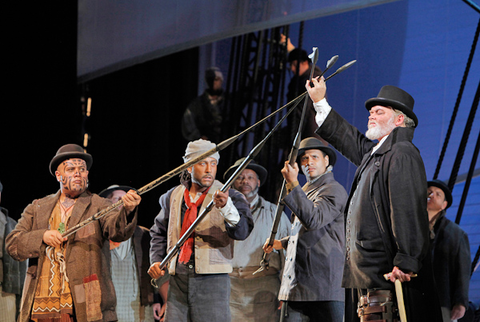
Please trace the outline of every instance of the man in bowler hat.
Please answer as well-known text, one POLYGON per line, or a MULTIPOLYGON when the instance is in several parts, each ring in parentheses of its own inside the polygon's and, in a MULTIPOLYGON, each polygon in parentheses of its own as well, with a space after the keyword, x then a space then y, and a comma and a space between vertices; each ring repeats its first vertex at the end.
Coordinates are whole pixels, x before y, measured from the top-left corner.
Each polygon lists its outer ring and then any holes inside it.
POLYGON ((278 299, 282 301, 284 306, 288 304, 288 321, 303 321, 304 316, 308 317, 311 322, 342 322, 344 315, 344 292, 341 286, 345 241, 343 212, 347 198, 347 194, 345 190, 334 178, 332 170, 336 160, 336 152, 314 137, 310 137, 301 141, 298 154, 297 162, 291 166, 287 160, 281 172, 286 182, 287 194, 282 201, 290 208, 295 218, 292 225, 290 236, 274 242, 273 247, 264 246, 266 252, 276 249, 286 249, 286 260, 278 299), (298 182, 299 165, 308 182, 302 188, 298 182))
POLYGON ((446 218, 446 209, 450 207, 453 201, 452 195, 450 189, 443 181, 437 180, 432 180, 428 182, 427 195, 428 193, 427 206, 428 216, 430 225, 433 253, 432 252, 433 270, 440 301, 443 319, 444 322, 452 321, 462 318, 465 314, 466 310, 469 306, 468 296, 469 290, 471 260, 470 253, 470 247, 467 234, 455 223, 446 218))
MULTIPOLYGON (((413 111, 414 101, 411 95, 398 87, 387 85, 382 87, 377 97, 367 100, 364 105, 369 112, 368 129, 365 135, 345 120, 330 106, 325 98, 326 86, 323 78, 313 80, 313 87, 306 86, 317 113, 316 120, 319 127, 316 132, 358 167, 354 177, 345 211, 346 217, 346 252, 342 286, 347 289, 346 306, 346 321, 357 321, 357 297, 380 296, 380 293, 370 293, 379 290, 393 291, 396 278, 403 283, 406 305, 406 311, 409 321, 436 321, 435 314, 439 312, 439 306, 427 307, 432 303, 426 294, 432 291, 433 281, 426 281, 431 275, 430 259, 425 258, 429 255, 428 220, 426 212, 426 191, 427 183, 423 161, 418 150, 412 143, 415 128, 418 124, 418 119, 413 111), (418 273, 418 277, 412 277, 418 273)), ((371 316, 363 316, 363 319, 391 319, 392 312, 380 312, 371 316)), ((369 311, 361 306, 360 313, 369 311)), ((390 306, 384 304, 385 311, 390 306)), ((385 299, 391 298, 386 294, 385 299)))
POLYGON ((124 207, 114 209, 111 213, 87 225, 68 237, 63 237, 62 233, 91 217, 103 209, 111 205, 110 201, 90 192, 88 188, 88 176, 93 160, 91 155, 84 152, 83 148, 75 144, 68 144, 59 148, 50 163, 50 172, 60 184, 60 189, 57 193, 35 200, 25 208, 16 227, 7 237, 6 244, 8 253, 19 262, 29 259, 19 322, 37 321, 117 321, 115 310, 115 294, 107 261, 109 240, 120 242, 132 237, 137 221, 137 207, 142 199, 133 189, 122 197, 124 207))
MULTIPOLYGON (((230 306, 232 322, 251 321, 273 322, 278 321, 278 302, 277 298, 280 285, 280 273, 284 267, 285 258, 283 250, 277 251, 269 256, 269 268, 253 274, 258 268, 264 254, 263 247, 264 241, 269 237, 276 214, 277 206, 261 197, 258 192, 260 188, 266 181, 268 173, 263 166, 252 160, 233 183, 232 187, 243 194, 249 203, 254 223, 254 228, 248 237, 243 241, 235 240, 234 245, 234 255, 232 261, 233 270, 230 274, 231 285, 230 306)), ((288 236, 290 229, 290 223, 286 214, 282 211, 276 235, 280 238, 288 236)), ((246 158, 240 158, 224 174, 225 181, 229 179, 246 158)))

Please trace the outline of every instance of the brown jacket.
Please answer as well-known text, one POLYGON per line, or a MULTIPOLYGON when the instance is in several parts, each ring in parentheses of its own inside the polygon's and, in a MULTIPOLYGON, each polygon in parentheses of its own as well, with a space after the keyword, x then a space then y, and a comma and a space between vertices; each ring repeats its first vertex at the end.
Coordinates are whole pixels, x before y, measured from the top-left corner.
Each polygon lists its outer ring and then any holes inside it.
MULTIPOLYGON (((119 242, 126 240, 132 236, 137 223, 137 211, 127 217, 123 207, 121 211, 117 208, 104 217, 84 227, 69 237, 66 243, 66 268, 72 294, 77 321, 116 321, 115 305, 116 305, 115 293, 106 256, 110 256, 108 239, 119 242)), ((8 236, 6 240, 7 251, 15 259, 19 261, 29 259, 28 269, 22 299, 21 312, 18 322, 28 322, 40 271, 45 255, 46 245, 43 241, 43 234, 48 228, 48 221, 61 192, 56 193, 34 201, 26 207, 16 227, 8 236)), ((77 200, 70 219, 69 228, 89 218, 112 203, 107 200, 89 192, 84 192, 77 200)))

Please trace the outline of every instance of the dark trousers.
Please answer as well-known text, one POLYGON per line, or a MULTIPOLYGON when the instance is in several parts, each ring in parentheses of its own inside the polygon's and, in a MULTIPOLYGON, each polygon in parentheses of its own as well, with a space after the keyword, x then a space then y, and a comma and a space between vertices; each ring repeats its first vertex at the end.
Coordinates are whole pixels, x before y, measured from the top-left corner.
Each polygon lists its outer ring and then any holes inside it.
MULTIPOLYGON (((432 322, 442 322, 441 312, 438 302, 438 298, 433 289, 423 285, 425 283, 425 279, 413 278, 411 282, 402 283, 402 286, 407 317, 407 321, 412 322, 423 322, 427 321, 432 322)), ((357 314, 359 295, 359 289, 346 289, 345 308, 345 322, 359 322, 360 320, 357 314)), ((393 289, 393 303, 398 304, 395 292, 393 289)), ((360 290, 360 294, 366 294, 368 290, 360 290)))
MULTIPOLYGON (((288 311, 289 315, 299 314, 308 317, 310 322, 342 322, 344 315, 344 302, 338 301, 288 301, 288 311)), ((294 321, 291 316, 286 321, 294 321)))
POLYGON ((194 274, 193 269, 189 269, 187 274, 170 275, 169 287, 166 311, 166 322, 226 322, 231 321, 229 304, 230 292, 230 277, 226 274, 194 274))

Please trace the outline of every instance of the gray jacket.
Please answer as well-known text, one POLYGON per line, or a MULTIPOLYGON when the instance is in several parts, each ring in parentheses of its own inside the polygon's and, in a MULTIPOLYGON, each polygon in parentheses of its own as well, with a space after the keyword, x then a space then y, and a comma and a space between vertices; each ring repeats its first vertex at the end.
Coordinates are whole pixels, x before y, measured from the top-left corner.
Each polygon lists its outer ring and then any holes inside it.
POLYGON ((344 292, 341 286, 342 274, 344 262, 344 217, 343 213, 347 197, 346 190, 334 179, 333 172, 325 174, 312 184, 307 183, 303 188, 295 187, 283 200, 296 216, 292 229, 291 236, 282 240, 282 243, 288 242, 285 267, 278 300, 299 301, 344 301, 344 292))

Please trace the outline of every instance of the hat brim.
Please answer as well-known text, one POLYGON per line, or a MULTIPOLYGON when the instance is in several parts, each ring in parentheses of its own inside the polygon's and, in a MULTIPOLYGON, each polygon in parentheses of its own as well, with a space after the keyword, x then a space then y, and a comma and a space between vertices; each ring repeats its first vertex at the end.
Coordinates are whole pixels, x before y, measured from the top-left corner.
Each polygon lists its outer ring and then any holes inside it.
POLYGON ((135 190, 135 189, 129 186, 118 186, 114 187, 110 187, 105 189, 101 191, 98 195, 102 197, 107 198, 113 191, 118 190, 122 190, 126 192, 127 192, 130 190, 135 190))
POLYGON ((57 169, 60 163, 67 159, 77 158, 82 159, 86 162, 87 166, 87 170, 91 170, 90 169, 93 163, 93 159, 91 155, 87 153, 75 152, 67 152, 69 153, 64 153, 56 155, 51 161, 49 166, 50 168, 50 173, 54 176, 55 176, 55 172, 57 169))
MULTIPOLYGON (((261 186, 265 183, 267 176, 268 172, 267 171, 264 167, 260 165, 255 163, 256 164, 249 163, 246 168, 246 169, 250 169, 256 172, 259 178, 260 182, 260 186, 261 186)), ((224 176, 224 180, 226 180, 231 177, 236 170, 239 166, 232 166, 225 172, 224 176)))
POLYGON ((336 151, 331 148, 327 146, 323 146, 317 145, 319 146, 311 146, 300 149, 299 149, 297 158, 297 162, 299 166, 301 165, 300 158, 305 152, 307 150, 316 149, 320 150, 326 154, 329 158, 329 165, 334 166, 336 162, 337 158, 336 151))
POLYGON ((391 107, 393 108, 401 111, 415 122, 415 128, 418 124, 418 119, 416 115, 413 111, 413 110, 409 108, 404 104, 398 101, 394 100, 376 97, 377 98, 373 98, 369 99, 365 102, 365 106, 368 111, 374 106, 378 105, 386 107, 391 107))

